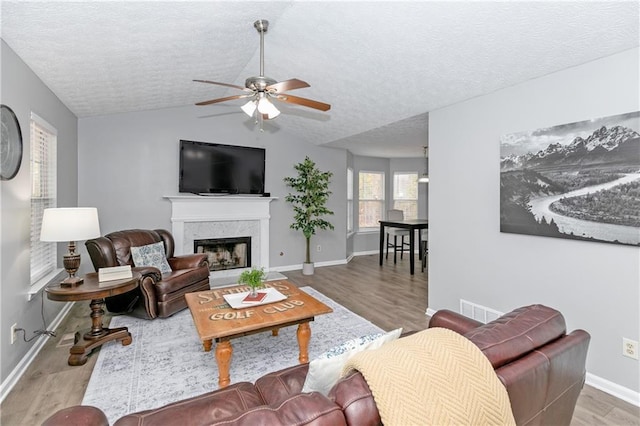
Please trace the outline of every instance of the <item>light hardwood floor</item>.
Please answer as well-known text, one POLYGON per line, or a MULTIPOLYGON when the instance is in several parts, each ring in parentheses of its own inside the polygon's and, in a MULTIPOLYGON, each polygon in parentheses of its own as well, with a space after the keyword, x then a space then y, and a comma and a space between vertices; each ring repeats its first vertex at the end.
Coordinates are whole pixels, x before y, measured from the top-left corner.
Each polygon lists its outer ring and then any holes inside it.
MULTIPOLYGON (((311 286, 344 306, 386 330, 402 327, 406 330, 421 330, 427 326, 428 318, 425 314, 428 297, 426 272, 421 274, 418 263, 415 276, 409 275, 407 258, 395 265, 391 259, 379 268, 377 255, 356 257, 347 265, 317 268, 314 276, 303 276, 299 271, 285 272, 290 280, 300 286, 311 286)), ((0 407, 0 425, 5 426, 38 425, 50 415, 58 410, 81 402, 98 354, 92 354, 85 366, 73 367, 67 365, 69 345, 64 345, 63 337, 90 326, 88 315, 90 311, 87 303, 78 301, 56 331, 57 336, 49 340, 0 407)), ((581 394, 571 426, 592 425, 640 425, 640 409, 586 385, 581 394)))

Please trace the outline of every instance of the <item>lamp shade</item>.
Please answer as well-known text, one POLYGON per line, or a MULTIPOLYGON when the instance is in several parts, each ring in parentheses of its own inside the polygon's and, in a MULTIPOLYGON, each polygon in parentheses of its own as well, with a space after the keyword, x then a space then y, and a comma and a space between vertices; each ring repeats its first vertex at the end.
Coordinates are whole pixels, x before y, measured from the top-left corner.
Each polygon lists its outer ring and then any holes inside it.
POLYGON ((268 119, 272 119, 277 117, 281 113, 265 95, 259 99, 257 107, 258 110, 261 114, 266 115, 268 119))
POLYGON ((252 117, 256 109, 257 101, 253 100, 250 100, 240 108, 250 117, 252 117))
POLYGON ((100 236, 100 231, 97 210, 96 208, 48 208, 44 210, 40 239, 42 241, 56 242, 86 240, 100 236))

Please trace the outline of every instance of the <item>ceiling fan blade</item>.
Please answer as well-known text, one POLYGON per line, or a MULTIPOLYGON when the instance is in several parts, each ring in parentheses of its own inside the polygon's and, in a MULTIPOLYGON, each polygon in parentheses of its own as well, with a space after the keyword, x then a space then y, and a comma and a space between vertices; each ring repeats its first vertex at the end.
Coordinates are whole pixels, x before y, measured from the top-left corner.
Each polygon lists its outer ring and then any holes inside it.
POLYGON ((229 87, 239 89, 245 91, 250 91, 252 90, 245 87, 244 87, 232 84, 224 83, 205 80, 192 80, 195 82, 199 82, 217 85, 229 87))
POLYGON ((245 98, 253 96, 253 94, 245 94, 241 95, 235 95, 227 97, 210 100, 196 103, 195 105, 201 106, 228 101, 231 100, 245 98))
POLYGON ((279 82, 270 85, 266 87, 266 90, 273 90, 280 93, 285 92, 291 90, 309 87, 311 86, 307 82, 297 79, 290 79, 283 81, 279 82))
POLYGON ((275 98, 281 101, 300 105, 316 109, 323 111, 328 111, 331 107, 331 105, 317 101, 300 97, 294 96, 287 94, 280 94, 275 96, 275 98))

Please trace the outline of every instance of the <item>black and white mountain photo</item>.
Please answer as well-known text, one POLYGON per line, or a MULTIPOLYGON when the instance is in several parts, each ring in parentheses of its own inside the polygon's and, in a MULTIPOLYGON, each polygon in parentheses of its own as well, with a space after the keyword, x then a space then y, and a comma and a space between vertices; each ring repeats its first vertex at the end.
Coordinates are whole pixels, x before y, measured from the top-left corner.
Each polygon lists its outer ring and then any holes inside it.
POLYGON ((500 139, 500 228, 502 232, 536 235, 640 246, 640 112, 634 112, 505 135, 500 139))

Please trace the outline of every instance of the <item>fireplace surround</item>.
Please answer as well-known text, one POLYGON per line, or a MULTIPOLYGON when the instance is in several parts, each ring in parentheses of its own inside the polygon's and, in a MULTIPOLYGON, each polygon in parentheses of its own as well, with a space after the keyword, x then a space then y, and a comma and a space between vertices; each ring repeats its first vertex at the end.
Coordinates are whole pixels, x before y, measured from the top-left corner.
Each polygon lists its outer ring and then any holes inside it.
MULTIPOLYGON (((175 196, 164 196, 171 202, 172 210, 171 214, 172 232, 174 237, 176 254, 194 253, 194 241, 198 239, 234 238, 240 236, 251 237, 250 248, 251 266, 269 271, 269 237, 270 203, 278 198, 268 197, 242 196, 201 196, 184 194, 175 196)), ((211 278, 237 275, 241 269, 228 269, 211 271, 211 278)))

